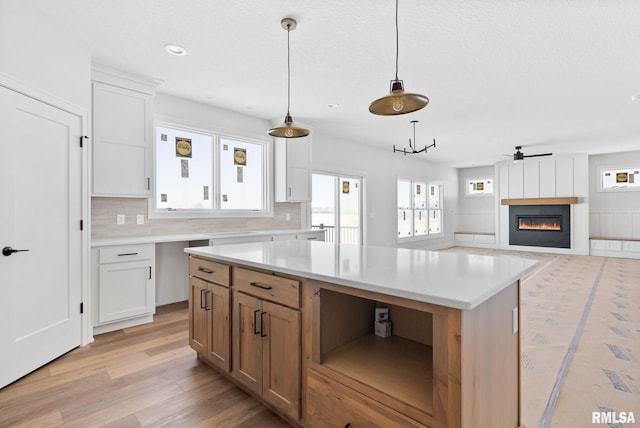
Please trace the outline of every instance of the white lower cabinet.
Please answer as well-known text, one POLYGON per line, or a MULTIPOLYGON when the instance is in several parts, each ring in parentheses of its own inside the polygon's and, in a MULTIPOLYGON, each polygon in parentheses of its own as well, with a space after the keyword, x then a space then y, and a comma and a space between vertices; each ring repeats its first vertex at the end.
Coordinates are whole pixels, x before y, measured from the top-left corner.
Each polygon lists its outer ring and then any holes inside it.
POLYGON ((142 245, 134 245, 116 246, 97 248, 93 250, 94 262, 92 289, 93 294, 92 303, 92 315, 94 334, 98 334, 143 323, 152 321, 155 310, 155 244, 146 244, 142 245))
POLYGON ((590 255, 595 256, 640 259, 640 240, 604 239, 590 239, 590 255))

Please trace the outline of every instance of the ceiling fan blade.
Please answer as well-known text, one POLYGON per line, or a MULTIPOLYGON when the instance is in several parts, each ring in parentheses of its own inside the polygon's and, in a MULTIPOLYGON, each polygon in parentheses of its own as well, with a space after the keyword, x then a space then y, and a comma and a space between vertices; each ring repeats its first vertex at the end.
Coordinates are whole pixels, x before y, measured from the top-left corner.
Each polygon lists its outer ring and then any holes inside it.
POLYGON ((554 154, 552 153, 545 153, 543 154, 526 155, 522 156, 526 158, 530 157, 534 157, 549 156, 554 154))

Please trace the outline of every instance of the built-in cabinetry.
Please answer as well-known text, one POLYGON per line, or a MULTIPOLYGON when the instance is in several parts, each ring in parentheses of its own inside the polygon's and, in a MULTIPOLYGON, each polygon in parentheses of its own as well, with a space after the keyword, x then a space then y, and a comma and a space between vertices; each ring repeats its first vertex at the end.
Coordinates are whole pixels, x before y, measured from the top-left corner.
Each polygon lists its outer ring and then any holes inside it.
POLYGON ((226 373, 230 372, 230 266, 195 257, 190 257, 189 262, 189 312, 190 316, 189 341, 190 345, 203 358, 226 373))
POLYGON ((200 359, 215 366, 225 373, 230 373, 233 379, 292 421, 298 421, 300 417, 301 362, 300 281, 266 272, 232 266, 193 256, 189 260, 190 286, 190 345, 198 354, 200 359), (232 366, 229 357, 230 350, 232 357, 232 366), (229 309, 232 314, 230 322, 229 309))
POLYGON ((107 70, 93 68, 92 73, 92 106, 93 128, 92 148, 93 164, 93 181, 92 192, 93 196, 139 197, 150 197, 152 186, 151 182, 153 150, 153 111, 154 83, 145 81, 107 70))
POLYGON ((274 275, 236 267, 234 273, 233 332, 233 374, 236 379, 260 396, 267 402, 287 415, 294 420, 298 420, 300 411, 300 300, 299 281, 274 275))
MULTIPOLYGON (((197 274, 200 259, 231 268, 231 365, 230 378, 288 420, 305 427, 409 426, 434 427, 520 426, 519 343, 519 285, 517 280, 492 297, 468 311, 306 277, 269 271, 267 261, 264 268, 208 258, 203 254, 219 251, 217 247, 189 249, 191 280, 197 274), (392 336, 384 338, 374 335, 375 310, 379 307, 388 307, 392 324, 392 336)), ((208 326, 207 316, 192 310, 191 321, 192 336, 202 338, 191 342, 202 360, 208 362, 206 342, 212 330, 208 326)), ((210 308, 205 285, 197 282, 191 288, 191 308, 210 308)), ((310 249, 290 242, 277 248, 294 247, 298 252, 310 249)))
POLYGON ((288 139, 275 139, 275 202, 307 202, 311 201, 311 137, 306 138, 288 139))
POLYGON ((640 240, 606 239, 608 238, 590 238, 590 255, 597 256, 627 258, 640 259, 640 240))
POLYGON ((151 321, 155 312, 155 244, 150 244, 102 247, 92 249, 92 314, 94 334, 97 334, 151 321))
POLYGON ((466 245, 473 246, 481 246, 485 245, 490 246, 494 246, 495 242, 495 234, 491 233, 475 233, 455 232, 454 235, 456 244, 466 245))

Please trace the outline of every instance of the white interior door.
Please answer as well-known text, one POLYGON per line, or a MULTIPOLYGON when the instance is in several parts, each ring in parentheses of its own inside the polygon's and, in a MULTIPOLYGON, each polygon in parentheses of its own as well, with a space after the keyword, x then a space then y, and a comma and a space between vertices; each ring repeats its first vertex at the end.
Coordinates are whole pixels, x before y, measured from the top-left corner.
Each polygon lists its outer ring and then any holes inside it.
POLYGON ((0 86, 0 250, 0 294, 0 386, 1 388, 81 344, 81 317, 80 313, 82 270, 82 233, 80 229, 82 210, 82 156, 79 144, 82 127, 82 118, 5 88, 0 86), (12 253, 9 249, 28 250, 12 253))

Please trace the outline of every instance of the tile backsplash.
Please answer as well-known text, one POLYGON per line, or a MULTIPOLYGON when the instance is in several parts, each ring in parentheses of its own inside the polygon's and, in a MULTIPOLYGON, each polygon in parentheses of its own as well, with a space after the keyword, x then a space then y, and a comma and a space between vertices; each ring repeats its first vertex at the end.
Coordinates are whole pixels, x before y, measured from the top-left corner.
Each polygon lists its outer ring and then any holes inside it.
POLYGON ((92 239, 105 239, 110 238, 143 236, 226 232, 231 231, 281 229, 299 229, 301 225, 301 210, 300 203, 274 203, 273 217, 255 217, 196 219, 148 219, 148 199, 92 197, 91 228, 92 239), (124 224, 117 224, 117 215, 124 215, 124 224), (137 224, 138 215, 143 215, 144 224, 137 224), (287 214, 291 216, 287 221, 287 214))

